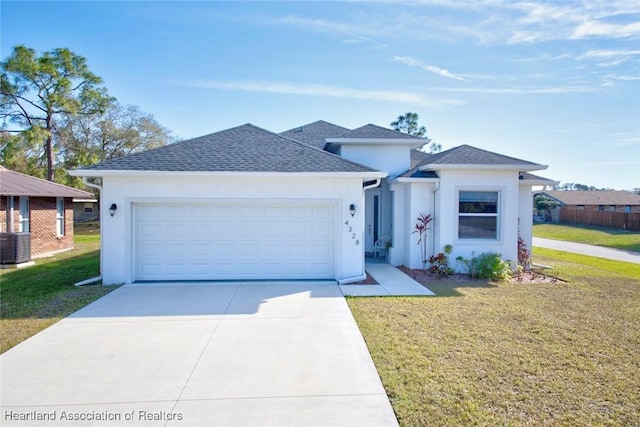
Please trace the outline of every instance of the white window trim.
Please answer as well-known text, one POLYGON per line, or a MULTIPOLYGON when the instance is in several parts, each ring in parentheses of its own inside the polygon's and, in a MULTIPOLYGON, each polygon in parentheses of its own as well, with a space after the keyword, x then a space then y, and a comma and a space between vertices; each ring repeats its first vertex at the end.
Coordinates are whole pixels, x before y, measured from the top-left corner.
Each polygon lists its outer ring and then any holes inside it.
POLYGON ((65 237, 65 207, 64 198, 58 197, 56 200, 56 233, 57 237, 65 237))
POLYGON ((456 219, 455 223, 456 229, 455 231, 456 241, 460 244, 479 243, 498 243, 502 241, 502 216, 504 211, 502 202, 504 189, 496 187, 460 187, 456 189, 456 196, 455 200, 456 206, 456 219), (460 192, 484 192, 497 193, 498 198, 497 203, 497 213, 495 214, 480 213, 476 214, 461 214, 459 210, 460 202, 460 192), (479 217, 496 217, 496 238, 470 238, 460 237, 459 222, 460 216, 479 217))
POLYGON ((30 201, 28 196, 19 196, 19 232, 24 232, 29 233, 31 232, 30 225, 30 201), (26 216, 24 215, 26 212, 26 216))

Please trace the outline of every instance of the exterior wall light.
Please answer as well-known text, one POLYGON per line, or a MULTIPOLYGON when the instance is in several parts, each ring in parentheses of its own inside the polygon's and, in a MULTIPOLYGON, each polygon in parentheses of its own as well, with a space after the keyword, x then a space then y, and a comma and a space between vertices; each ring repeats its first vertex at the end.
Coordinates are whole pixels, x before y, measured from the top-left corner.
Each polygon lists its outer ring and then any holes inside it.
POLYGON ((352 217, 355 215, 356 211, 356 209, 355 204, 350 204, 349 209, 349 211, 352 217))
POLYGON ((112 203, 109 209, 110 216, 113 217, 117 209, 117 205, 114 203, 112 203))

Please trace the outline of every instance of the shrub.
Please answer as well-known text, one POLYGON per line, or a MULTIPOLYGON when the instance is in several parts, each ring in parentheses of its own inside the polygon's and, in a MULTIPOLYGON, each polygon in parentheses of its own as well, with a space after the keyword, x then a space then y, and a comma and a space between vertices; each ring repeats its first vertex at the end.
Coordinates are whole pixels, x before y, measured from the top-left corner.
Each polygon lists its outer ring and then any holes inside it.
POLYGON ((492 252, 486 252, 474 257, 468 260, 458 256, 457 260, 465 264, 471 278, 486 279, 497 281, 507 281, 512 275, 512 270, 509 262, 501 259, 501 254, 492 252))
POLYGON ((444 253, 442 252, 432 256, 428 260, 430 266, 428 270, 430 272, 436 274, 441 277, 447 277, 455 272, 453 268, 451 268, 449 261, 449 256, 452 251, 452 245, 445 245, 444 253))

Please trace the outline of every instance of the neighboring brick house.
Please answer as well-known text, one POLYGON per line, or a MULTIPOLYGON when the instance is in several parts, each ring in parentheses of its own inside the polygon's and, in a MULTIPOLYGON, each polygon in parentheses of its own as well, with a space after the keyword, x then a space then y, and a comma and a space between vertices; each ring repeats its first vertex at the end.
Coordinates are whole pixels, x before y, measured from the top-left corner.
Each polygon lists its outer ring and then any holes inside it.
POLYGON ((73 198, 93 198, 92 194, 87 192, 12 171, 0 166, 0 232, 27 232, 31 234, 31 256, 35 258, 74 248, 73 209, 73 198))
POLYGON ((634 193, 629 191, 544 191, 538 194, 544 194, 559 202, 561 209, 571 210, 602 211, 632 213, 640 212, 640 195, 634 193))

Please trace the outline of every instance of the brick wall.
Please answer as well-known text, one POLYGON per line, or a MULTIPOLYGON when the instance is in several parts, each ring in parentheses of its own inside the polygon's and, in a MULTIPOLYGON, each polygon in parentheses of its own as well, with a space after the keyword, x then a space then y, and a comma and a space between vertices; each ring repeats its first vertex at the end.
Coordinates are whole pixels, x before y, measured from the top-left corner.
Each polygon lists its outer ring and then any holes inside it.
POLYGON ((7 232, 7 218, 8 212, 7 201, 7 197, 5 196, 0 196, 0 231, 3 232, 7 232))
MULTIPOLYGON (((65 198, 65 231, 64 236, 58 237, 57 233, 56 210, 56 197, 29 197, 30 207, 31 249, 32 258, 45 255, 68 249, 74 248, 73 207, 72 198, 65 198)), ((0 198, 0 223, 3 231, 15 232, 19 231, 19 197, 14 197, 14 218, 12 230, 7 230, 7 219, 9 215, 7 200, 5 195, 0 198)))

